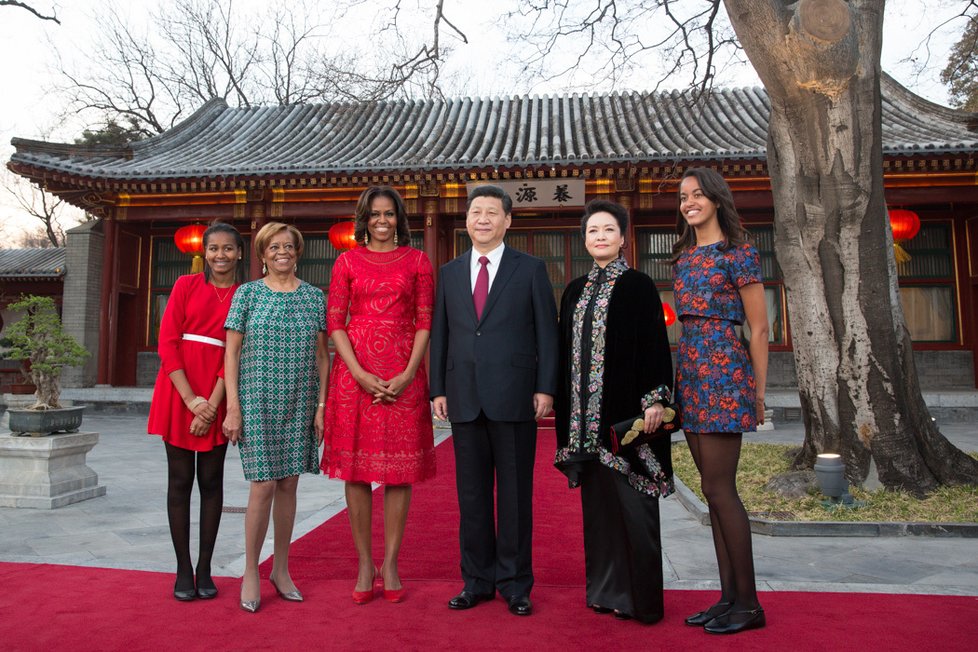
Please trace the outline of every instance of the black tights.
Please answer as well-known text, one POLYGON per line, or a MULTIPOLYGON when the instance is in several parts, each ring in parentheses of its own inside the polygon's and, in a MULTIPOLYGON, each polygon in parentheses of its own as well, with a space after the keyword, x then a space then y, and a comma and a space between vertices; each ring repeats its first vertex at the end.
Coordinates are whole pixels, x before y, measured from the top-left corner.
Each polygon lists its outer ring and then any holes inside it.
POLYGON ((223 507, 223 484, 224 464, 227 445, 218 446, 207 452, 197 452, 181 448, 165 443, 168 465, 167 511, 172 541, 177 558, 177 569, 176 590, 192 590, 195 586, 194 572, 190 551, 190 517, 191 495, 196 474, 200 497, 200 529, 198 562, 196 569, 196 587, 201 588, 215 588, 211 576, 211 562, 223 507))
POLYGON ((733 604, 732 610, 750 610, 759 607, 756 591, 750 525, 747 513, 739 497, 736 486, 736 474, 740 453, 742 437, 741 433, 686 433, 686 438, 695 464, 701 475, 701 487, 708 504, 721 585, 721 602, 733 604))

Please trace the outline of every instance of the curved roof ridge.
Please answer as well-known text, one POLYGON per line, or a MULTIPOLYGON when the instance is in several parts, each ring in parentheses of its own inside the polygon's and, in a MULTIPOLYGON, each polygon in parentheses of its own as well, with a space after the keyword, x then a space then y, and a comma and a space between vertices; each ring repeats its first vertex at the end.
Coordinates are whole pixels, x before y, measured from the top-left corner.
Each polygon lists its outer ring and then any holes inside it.
MULTIPOLYGON (((230 108, 221 100, 211 100, 183 122, 163 134, 127 147, 81 146, 13 138, 16 150, 7 167, 34 179, 52 172, 68 174, 67 183, 82 187, 94 180, 123 182, 222 177, 232 179, 290 175, 330 175, 372 170, 391 172, 608 162, 659 163, 691 159, 724 161, 764 157, 771 103, 766 93, 756 86, 715 90, 694 107, 689 91, 533 94, 486 98, 435 98, 230 108)), ((890 155, 975 154, 978 150, 978 114, 941 107, 920 98, 885 76, 882 83, 883 149, 890 155)))

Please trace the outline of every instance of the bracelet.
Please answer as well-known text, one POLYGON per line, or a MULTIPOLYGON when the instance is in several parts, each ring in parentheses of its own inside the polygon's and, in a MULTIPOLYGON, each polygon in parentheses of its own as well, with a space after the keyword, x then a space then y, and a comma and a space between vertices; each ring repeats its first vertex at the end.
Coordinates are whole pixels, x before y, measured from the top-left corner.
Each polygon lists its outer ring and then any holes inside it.
POLYGON ((200 396, 196 396, 194 400, 189 403, 188 409, 193 410, 193 408, 202 403, 206 403, 208 400, 200 396))
POLYGON ((317 402, 317 407, 325 407, 325 402, 319 402, 318 404, 317 402))

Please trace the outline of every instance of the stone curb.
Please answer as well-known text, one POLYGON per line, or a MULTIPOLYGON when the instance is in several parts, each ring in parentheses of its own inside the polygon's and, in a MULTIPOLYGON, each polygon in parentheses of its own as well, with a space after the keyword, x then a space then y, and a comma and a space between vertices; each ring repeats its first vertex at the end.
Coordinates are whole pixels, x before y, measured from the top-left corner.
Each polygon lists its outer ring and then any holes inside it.
MULTIPOLYGON (((863 522, 859 523, 826 521, 779 521, 754 517, 750 517, 751 529, 753 533, 771 536, 817 537, 881 537, 924 536, 946 538, 978 538, 978 523, 883 522, 863 522)), ((710 518, 707 506, 678 477, 674 476, 677 497, 680 502, 696 519, 701 525, 710 525, 710 518)))

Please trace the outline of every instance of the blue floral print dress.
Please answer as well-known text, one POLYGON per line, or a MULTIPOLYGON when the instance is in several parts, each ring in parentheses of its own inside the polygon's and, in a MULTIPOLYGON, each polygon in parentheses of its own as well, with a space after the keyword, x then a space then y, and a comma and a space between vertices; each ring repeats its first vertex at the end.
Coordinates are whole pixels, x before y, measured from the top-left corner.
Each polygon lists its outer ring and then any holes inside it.
POLYGON ((722 242, 694 247, 682 253, 673 267, 674 293, 678 317, 682 324, 682 333, 677 354, 676 397, 682 416, 683 430, 692 433, 738 433, 756 430, 756 385, 748 353, 737 335, 736 326, 744 323, 745 315, 739 288, 762 281, 759 254, 749 242, 721 251, 722 242))

